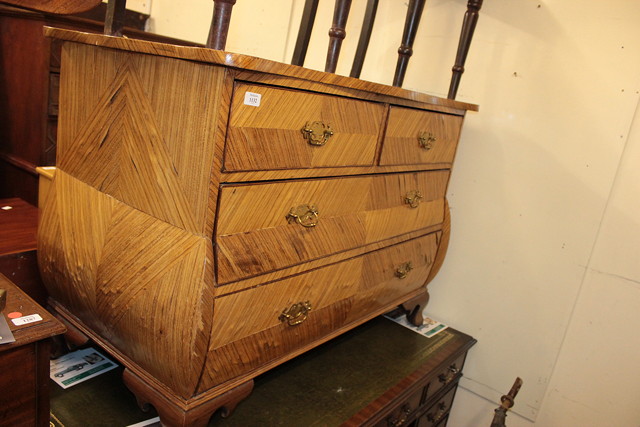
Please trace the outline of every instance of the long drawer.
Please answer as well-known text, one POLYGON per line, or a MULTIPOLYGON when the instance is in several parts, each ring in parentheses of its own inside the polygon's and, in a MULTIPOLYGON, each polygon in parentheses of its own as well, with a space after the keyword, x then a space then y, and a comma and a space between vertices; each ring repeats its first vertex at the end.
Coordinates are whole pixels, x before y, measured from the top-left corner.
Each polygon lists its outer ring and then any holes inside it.
POLYGON ((400 299, 423 286, 432 265, 437 248, 438 232, 344 261, 251 289, 217 298, 215 302, 213 324, 215 328, 212 334, 206 372, 210 379, 219 382, 230 379, 324 337, 344 326, 363 320, 381 309, 389 308, 400 299))
POLYGON ((342 166, 370 166, 374 164, 377 144, 383 124, 384 108, 381 104, 301 91, 237 83, 233 95, 225 148, 224 169, 228 171, 239 171, 342 166))
POLYGON ((217 272, 219 285, 248 277, 265 273, 439 224, 444 220, 444 197, 449 171, 411 173, 242 185, 230 185, 221 187, 216 238, 217 272))

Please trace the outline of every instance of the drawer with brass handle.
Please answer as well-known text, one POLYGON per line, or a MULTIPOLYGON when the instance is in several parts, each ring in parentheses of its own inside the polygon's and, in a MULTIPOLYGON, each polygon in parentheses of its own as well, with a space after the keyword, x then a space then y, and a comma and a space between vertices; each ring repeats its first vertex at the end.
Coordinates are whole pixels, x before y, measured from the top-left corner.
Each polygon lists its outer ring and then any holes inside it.
POLYGON ((438 373, 436 377, 430 382, 427 398, 433 395, 445 387, 458 380, 461 374, 466 355, 463 354, 454 361, 450 363, 438 373))
POLYGON ((405 173, 331 179, 319 179, 239 185, 221 186, 218 221, 215 235, 218 283, 222 285, 277 270, 391 238, 443 223, 444 197, 449 171, 433 171, 431 172, 405 173))
POLYGON ((382 131, 385 108, 380 104, 329 95, 243 83, 236 83, 232 101, 225 149, 224 166, 225 171, 240 171, 347 166, 373 166, 379 136, 382 131))
POLYGON ((437 164, 442 164, 448 168, 453 161, 463 119, 457 116, 421 110, 392 106, 389 114, 388 123, 382 150, 380 165, 437 164))
POLYGON ((394 308, 394 302, 421 288, 432 267, 431 259, 436 255, 439 233, 433 233, 343 261, 256 287, 218 297, 214 302, 213 323, 219 326, 211 338, 207 360, 212 365, 211 369, 217 370, 216 366, 226 366, 225 371, 217 373, 217 379, 224 375, 226 380, 243 371, 259 366, 318 339, 341 327, 366 319, 376 307, 394 308), (412 274, 401 280, 395 274, 396 267, 408 259, 412 259, 412 274), (246 349, 242 360, 234 360, 235 355, 242 348, 246 349))
POLYGON ((420 406, 420 402, 422 395, 422 389, 414 393, 401 404, 381 421, 375 424, 376 427, 403 427, 409 425, 410 422, 416 411, 420 406))
POLYGON ((420 419, 418 425, 421 427, 434 427, 436 426, 448 417, 455 394, 456 387, 454 386, 442 397, 430 407, 420 419))

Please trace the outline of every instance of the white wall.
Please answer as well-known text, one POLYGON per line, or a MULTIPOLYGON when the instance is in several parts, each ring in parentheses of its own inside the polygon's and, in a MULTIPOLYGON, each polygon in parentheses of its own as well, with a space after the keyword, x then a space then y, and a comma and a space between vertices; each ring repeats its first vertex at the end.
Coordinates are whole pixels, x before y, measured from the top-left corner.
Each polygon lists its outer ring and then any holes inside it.
MULTIPOLYGON (((507 392, 516 376, 523 377, 524 385, 508 420, 510 426, 640 426, 640 406, 635 403, 640 392, 640 342, 634 329, 639 325, 640 281, 640 171, 640 117, 635 118, 640 80, 640 2, 629 0, 590 1, 568 0, 486 0, 457 99, 480 104, 480 113, 470 113, 466 119, 449 192, 452 215, 452 239, 445 265, 430 287, 432 298, 427 312, 480 340, 472 351, 449 425, 454 426, 488 425, 501 394, 507 392)), ((404 87, 445 95, 466 0, 430 0, 421 25, 404 87)), ((289 60, 302 9, 303 0, 238 0, 232 19, 228 50, 279 60, 289 60)), ((362 78, 390 84, 406 9, 405 1, 380 0, 378 19, 362 78)), ((210 20, 211 0, 183 2, 153 0, 151 29, 160 33, 205 42, 210 20)), ((319 29, 313 33, 307 67, 323 69, 333 1, 322 0, 318 13, 319 29)), ((365 0, 354 0, 338 74, 348 74, 359 31, 365 0)))

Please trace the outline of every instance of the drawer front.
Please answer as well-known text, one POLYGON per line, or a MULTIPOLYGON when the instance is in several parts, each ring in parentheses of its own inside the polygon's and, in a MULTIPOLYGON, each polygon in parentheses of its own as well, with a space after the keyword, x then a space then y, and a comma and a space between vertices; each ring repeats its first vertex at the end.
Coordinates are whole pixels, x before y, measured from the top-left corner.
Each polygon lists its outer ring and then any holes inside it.
POLYGON ((437 171, 345 178, 310 180, 247 185, 223 186, 220 193, 219 212, 216 233, 216 247, 218 283, 223 284, 272 271, 442 223, 444 212, 444 195, 449 175, 449 171, 437 171), (413 198, 413 208, 407 201, 407 193, 419 192, 423 199, 413 198))
POLYGON ((422 287, 429 272, 437 247, 438 232, 301 274, 216 299, 212 324, 216 325, 211 338, 206 372, 209 377, 207 381, 218 383, 232 378, 292 352, 301 347, 324 337, 340 328, 371 316, 371 313, 394 304, 404 296, 422 287), (402 279, 398 273, 410 261, 412 268, 402 279), (293 305, 307 303, 305 309, 293 305))
POLYGON ((376 427, 403 427, 408 425, 414 415, 415 411, 419 408, 422 395, 424 389, 420 389, 398 406, 388 415, 381 421, 375 424, 376 427))
POLYGON ((463 118, 459 116, 392 106, 389 113, 388 126, 385 137, 380 161, 380 165, 396 165, 442 163, 451 164, 454 158, 463 118))
POLYGON ((422 427, 437 427, 444 426, 446 420, 448 416, 454 399, 456 388, 458 386, 453 386, 444 396, 439 399, 430 407, 426 411, 423 416, 421 416, 417 423, 417 426, 422 427))
POLYGON ((225 150, 224 169, 228 171, 239 171, 347 166, 373 166, 385 108, 379 104, 326 95, 238 83, 233 96, 225 150), (245 101, 248 92, 260 95, 259 101, 245 101), (323 130, 322 124, 330 126, 331 136, 323 130))
POLYGON ((454 362, 450 363, 441 369, 437 375, 430 383, 428 389, 428 393, 426 397, 427 401, 431 397, 450 384, 457 381, 461 375, 461 374, 466 356, 466 353, 457 358, 454 362))

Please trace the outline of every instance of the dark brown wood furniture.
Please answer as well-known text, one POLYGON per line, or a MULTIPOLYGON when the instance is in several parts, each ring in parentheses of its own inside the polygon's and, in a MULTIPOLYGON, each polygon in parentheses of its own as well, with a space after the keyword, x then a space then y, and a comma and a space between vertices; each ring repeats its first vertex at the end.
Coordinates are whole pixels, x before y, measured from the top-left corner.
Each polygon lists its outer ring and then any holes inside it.
MULTIPOLYGON (((223 418, 219 412, 208 422, 209 427, 254 427, 286 425, 311 427, 344 426, 417 427, 444 426, 463 370, 466 352, 476 342, 470 337, 451 328, 431 338, 426 338, 383 317, 379 317, 256 378, 253 392, 247 399, 240 403, 231 417, 223 418)), ((146 416, 136 407, 135 400, 125 388, 117 371, 113 371, 72 388, 65 390, 55 387, 52 391, 51 411, 57 426, 90 426, 98 423, 123 426, 140 422, 157 416, 152 410, 146 416), (80 402, 93 408, 91 412, 74 410, 80 402)))
POLYGON ((50 345, 49 338, 63 333, 65 329, 63 325, 4 276, 0 274, 0 289, 7 290, 7 304, 1 315, 6 319, 16 340, 14 343, 0 345, 0 419, 0 426, 49 426, 49 367, 50 345), (36 314, 42 317, 42 321, 15 326, 6 314, 18 312, 26 316, 36 314))
POLYGON ((42 283, 37 264, 36 250, 37 246, 36 237, 39 211, 36 207, 18 198, 0 199, 0 274, 3 274, 40 305, 46 305, 47 293, 42 283))
POLYGON ((448 329, 430 339, 384 318, 379 317, 310 352, 303 355, 257 378, 252 395, 238 405, 233 415, 224 419, 218 414, 210 421, 209 426, 234 426, 283 425, 316 426, 445 427, 468 350, 475 344, 475 340, 467 335, 453 329, 448 329))

